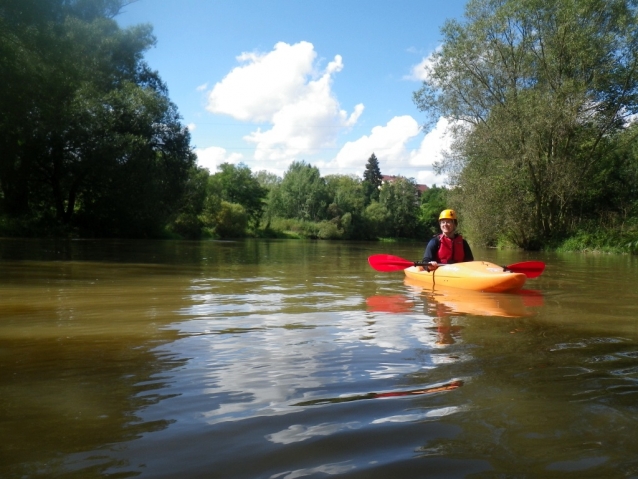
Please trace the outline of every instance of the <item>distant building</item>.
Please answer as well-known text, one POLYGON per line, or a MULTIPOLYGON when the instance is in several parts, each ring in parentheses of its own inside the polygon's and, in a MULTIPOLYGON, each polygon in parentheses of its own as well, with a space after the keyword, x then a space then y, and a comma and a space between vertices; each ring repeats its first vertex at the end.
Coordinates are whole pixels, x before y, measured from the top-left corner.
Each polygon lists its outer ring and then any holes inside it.
MULTIPOLYGON (((397 179, 402 177, 405 178, 405 177, 398 175, 400 176, 386 175, 382 175, 382 183, 391 183, 393 182, 397 179)), ((417 189, 419 198, 423 193, 429 189, 430 188, 426 185, 422 184, 418 184, 416 185, 417 189)))

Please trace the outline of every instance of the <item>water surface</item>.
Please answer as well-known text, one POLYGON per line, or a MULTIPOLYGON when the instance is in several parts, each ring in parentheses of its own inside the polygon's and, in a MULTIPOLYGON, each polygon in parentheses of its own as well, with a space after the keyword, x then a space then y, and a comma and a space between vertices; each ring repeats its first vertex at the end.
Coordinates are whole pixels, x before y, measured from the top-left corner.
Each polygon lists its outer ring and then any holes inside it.
POLYGON ((533 258, 548 263, 544 275, 527 283, 525 294, 505 295, 425 289, 405 282, 402 273, 377 273, 367 265, 367 256, 381 252, 418 260, 425 245, 294 241, 185 242, 107 241, 2 241, 0 250, 0 477, 314 478, 467 477, 638 477, 638 317, 637 258, 628 256, 535 254, 477 249, 474 256, 504 265, 533 258))

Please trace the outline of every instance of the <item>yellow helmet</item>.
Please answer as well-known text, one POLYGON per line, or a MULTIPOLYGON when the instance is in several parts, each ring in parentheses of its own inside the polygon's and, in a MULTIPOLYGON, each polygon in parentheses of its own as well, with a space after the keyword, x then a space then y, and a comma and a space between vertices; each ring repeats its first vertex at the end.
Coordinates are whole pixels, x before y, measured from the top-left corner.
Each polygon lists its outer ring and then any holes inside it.
POLYGON ((441 212, 439 217, 439 221, 443 219, 450 219, 456 221, 457 221, 457 217, 455 211, 451 209, 446 209, 441 212))

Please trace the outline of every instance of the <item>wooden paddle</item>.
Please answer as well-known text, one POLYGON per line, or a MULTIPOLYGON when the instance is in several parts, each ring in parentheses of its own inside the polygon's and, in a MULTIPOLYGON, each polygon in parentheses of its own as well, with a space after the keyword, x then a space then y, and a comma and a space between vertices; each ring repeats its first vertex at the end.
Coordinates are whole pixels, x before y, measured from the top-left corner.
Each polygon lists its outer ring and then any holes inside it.
MULTIPOLYGON (((369 256, 368 260, 372 268, 378 271, 387 272, 398 271, 413 266, 426 266, 427 263, 411 261, 393 255, 381 254, 369 256)), ((529 278, 535 278, 541 275, 545 267, 545 263, 538 261, 526 261, 504 266, 504 270, 525 274, 529 278)))

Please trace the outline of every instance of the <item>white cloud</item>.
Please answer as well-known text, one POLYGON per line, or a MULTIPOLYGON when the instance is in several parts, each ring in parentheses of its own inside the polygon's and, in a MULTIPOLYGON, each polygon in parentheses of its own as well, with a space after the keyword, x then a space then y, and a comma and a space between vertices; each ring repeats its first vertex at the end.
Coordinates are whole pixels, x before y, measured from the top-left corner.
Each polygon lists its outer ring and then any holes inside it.
POLYGON ((214 86, 209 95, 207 109, 212 113, 228 115, 239 120, 269 124, 269 129, 258 129, 245 136, 244 140, 255 145, 255 161, 289 161, 302 154, 309 155, 327 147, 334 147, 339 133, 355 125, 364 109, 363 104, 358 104, 350 114, 341 108, 332 90, 333 76, 344 68, 342 58, 338 55, 321 71, 316 70, 315 61, 317 56, 312 43, 302 42, 292 45, 281 42, 276 44, 273 50, 267 54, 245 53, 236 58, 243 64, 235 68, 221 81, 214 86))
POLYGON ((390 169, 391 165, 400 162, 408 157, 406 143, 412 138, 419 134, 419 126, 415 119, 408 115, 393 118, 384 126, 377 126, 372 129, 370 135, 364 136, 354 141, 345 144, 334 159, 325 167, 340 169, 347 169, 357 167, 363 168, 370 155, 374 152, 379 160, 382 171, 390 169))
POLYGON ((216 173, 218 164, 226 163, 237 164, 243 161, 243 155, 236 153, 230 153, 224 148, 214 146, 209 148, 199 149, 195 149, 195 154, 196 152, 198 166, 208 168, 211 173, 216 173))
POLYGON ((414 81, 424 81, 428 79, 428 70, 432 63, 432 55, 427 56, 429 57, 425 57, 417 64, 412 66, 410 74, 405 76, 404 79, 414 81))
POLYGON ((189 123, 187 126, 188 130, 192 132, 193 131, 196 129, 196 124, 194 123, 189 123))
POLYGON ((245 121, 270 122, 275 114, 292 101, 301 96, 307 81, 307 77, 313 73, 313 65, 316 55, 313 45, 307 42, 302 42, 292 45, 280 42, 275 45, 274 50, 266 54, 250 53, 243 53, 236 58, 242 65, 235 68, 220 82, 215 85, 209 95, 207 108, 211 113, 226 114, 236 119, 245 121))
MULTIPOLYGON (((207 109, 210 113, 227 115, 241 122, 261 123, 260 127, 243 136, 243 140, 255 147, 254 153, 246 160, 240 153, 231 153, 220 146, 197 150, 199 164, 215 172, 217 165, 224 162, 249 164, 254 171, 264 169, 282 176, 293 160, 306 159, 319 168, 323 174, 361 174, 370 155, 374 152, 379 159, 382 173, 412 177, 422 184, 444 184, 447 178, 434 175, 432 164, 442 158, 441 152, 449 147, 449 141, 444 134, 447 124, 443 119, 434 129, 420 140, 422 134, 418 123, 411 115, 395 116, 384 125, 372 128, 369 134, 346 143, 331 160, 325 152, 338 147, 337 139, 356 124, 364 111, 364 104, 358 103, 350 113, 342 109, 332 89, 334 77, 345 67, 341 56, 337 55, 320 69, 313 45, 308 42, 289 44, 280 42, 275 45, 272 51, 264 53, 243 53, 237 57, 239 64, 209 90, 207 109), (313 160, 320 154, 325 160, 313 160)), ((411 80, 423 80, 430 56, 412 68, 411 80)))
POLYGON ((317 163, 323 174, 355 171, 356 175, 361 175, 368 159, 373 152, 377 156, 382 174, 399 175, 416 178, 417 183, 431 185, 435 183, 440 185, 445 183, 447 177, 434 175, 433 167, 434 163, 441 160, 443 152, 450 147, 450 139, 446 131, 448 124, 446 120, 441 119, 433 130, 424 136, 417 149, 410 149, 407 144, 420 135, 421 130, 417 121, 408 115, 393 118, 384 126, 377 126, 372 129, 370 135, 366 135, 352 142, 347 142, 332 161, 317 163))
POLYGON ((205 91, 208 87, 208 83, 203 83, 205 84, 199 85, 197 88, 196 86, 196 91, 205 91))
POLYGON ((415 178, 419 184, 426 184, 430 186, 434 183, 441 185, 446 183, 447 179, 447 175, 435 175, 433 168, 433 164, 442 160, 444 154, 451 146, 452 139, 448 131, 449 122, 444 118, 440 118, 436 125, 423 139, 418 150, 411 152, 408 161, 409 165, 417 170, 415 178))

